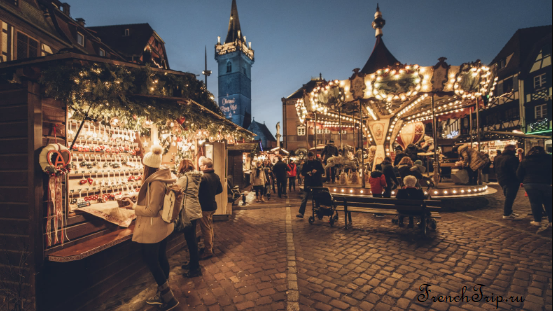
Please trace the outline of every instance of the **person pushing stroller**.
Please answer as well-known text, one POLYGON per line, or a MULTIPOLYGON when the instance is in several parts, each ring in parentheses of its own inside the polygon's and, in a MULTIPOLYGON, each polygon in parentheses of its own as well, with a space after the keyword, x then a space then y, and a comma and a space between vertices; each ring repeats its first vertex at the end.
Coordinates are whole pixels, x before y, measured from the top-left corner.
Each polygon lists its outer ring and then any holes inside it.
POLYGON ((307 203, 312 194, 310 189, 313 187, 323 187, 322 176, 324 169, 322 163, 316 159, 313 152, 308 152, 308 161, 304 164, 302 168, 301 175, 305 177, 304 184, 304 192, 305 192, 299 211, 299 213, 295 216, 299 218, 304 218, 307 203))

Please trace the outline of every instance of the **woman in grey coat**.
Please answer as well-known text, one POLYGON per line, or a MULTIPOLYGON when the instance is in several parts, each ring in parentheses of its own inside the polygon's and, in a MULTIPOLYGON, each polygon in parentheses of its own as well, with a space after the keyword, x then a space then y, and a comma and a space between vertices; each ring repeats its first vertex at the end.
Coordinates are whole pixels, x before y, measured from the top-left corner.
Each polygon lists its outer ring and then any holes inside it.
POLYGON ((179 219, 178 228, 182 228, 189 252, 190 256, 190 260, 188 264, 183 265, 182 268, 189 271, 182 275, 189 278, 202 276, 201 268, 199 264, 199 254, 196 233, 196 226, 197 220, 203 217, 201 208, 198 197, 200 181, 201 183, 202 173, 195 170, 194 164, 191 160, 185 159, 180 162, 178 173, 179 173, 179 178, 176 183, 183 189, 185 196, 183 206, 179 219))

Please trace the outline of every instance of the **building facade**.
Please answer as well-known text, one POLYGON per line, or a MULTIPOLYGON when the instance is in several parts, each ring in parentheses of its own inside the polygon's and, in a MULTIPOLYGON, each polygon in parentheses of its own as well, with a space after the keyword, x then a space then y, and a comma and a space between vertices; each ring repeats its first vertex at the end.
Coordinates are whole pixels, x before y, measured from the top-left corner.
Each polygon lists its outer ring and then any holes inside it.
POLYGON ((258 121, 253 120, 249 126, 248 130, 256 134, 256 139, 260 144, 260 150, 267 151, 273 148, 277 147, 277 141, 273 135, 264 123, 256 122, 258 121))
POLYGON ((286 98, 282 98, 283 112, 283 148, 290 151, 305 150, 328 144, 332 139, 337 147, 341 148, 345 146, 356 147, 358 142, 355 129, 345 125, 341 128, 334 126, 327 126, 322 122, 317 123, 308 121, 303 123, 299 118, 296 108, 297 101, 304 99, 304 94, 313 91, 317 84, 324 81, 322 76, 312 79, 301 88, 286 98))
POLYGON ((223 44, 219 38, 215 48, 215 58, 218 64, 218 102, 220 108, 227 118, 231 120, 236 124, 245 128, 248 128, 251 122, 251 69, 254 62, 254 52, 251 48, 251 43, 247 44, 246 37, 241 30, 237 7, 236 0, 232 0, 232 5, 227 36, 223 44))

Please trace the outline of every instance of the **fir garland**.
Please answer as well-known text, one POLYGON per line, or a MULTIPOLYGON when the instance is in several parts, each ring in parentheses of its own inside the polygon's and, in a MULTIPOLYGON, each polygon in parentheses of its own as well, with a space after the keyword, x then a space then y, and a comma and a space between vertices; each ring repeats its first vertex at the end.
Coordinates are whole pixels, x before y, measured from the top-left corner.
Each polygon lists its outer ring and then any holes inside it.
POLYGON ((232 136, 236 139, 243 138, 250 138, 245 133, 237 131, 236 127, 221 121, 217 122, 205 109, 210 110, 219 116, 223 116, 211 93, 207 91, 203 82, 196 79, 194 75, 186 74, 178 75, 168 71, 160 71, 154 70, 148 65, 136 68, 104 63, 76 62, 68 63, 55 62, 49 67, 42 69, 40 81, 45 96, 59 100, 67 104, 68 108, 75 111, 74 119, 82 119, 87 111, 89 115, 105 124, 115 117, 127 128, 133 128, 144 133, 150 130, 143 124, 147 119, 162 128, 167 128, 168 120, 175 120, 184 117, 186 121, 180 126, 180 135, 192 135, 199 129, 207 129, 210 138, 232 136), (189 98, 204 107, 199 109, 195 104, 176 104, 174 99, 165 99, 159 97, 180 97, 186 103, 189 98))

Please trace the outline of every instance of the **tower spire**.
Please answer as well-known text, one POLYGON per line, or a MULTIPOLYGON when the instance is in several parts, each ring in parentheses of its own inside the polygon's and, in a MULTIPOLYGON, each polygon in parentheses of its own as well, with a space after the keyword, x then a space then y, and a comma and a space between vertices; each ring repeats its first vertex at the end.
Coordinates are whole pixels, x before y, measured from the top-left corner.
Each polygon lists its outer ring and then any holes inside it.
POLYGON ((205 47, 205 68, 203 72, 202 73, 205 77, 205 81, 206 91, 207 89, 207 78, 211 75, 212 71, 207 69, 207 47, 205 47))
POLYGON ((382 28, 385 26, 386 22, 382 17, 382 14, 379 7, 379 4, 377 4, 377 10, 376 8, 375 18, 373 22, 372 23, 372 27, 376 30, 375 35, 377 37, 382 37, 383 35, 382 28))
POLYGON ((233 0, 232 3, 230 20, 229 21, 229 26, 227 36, 225 42, 226 43, 230 43, 234 42, 238 40, 242 41, 243 35, 241 32, 240 22, 238 12, 236 1, 237 0, 233 0))

